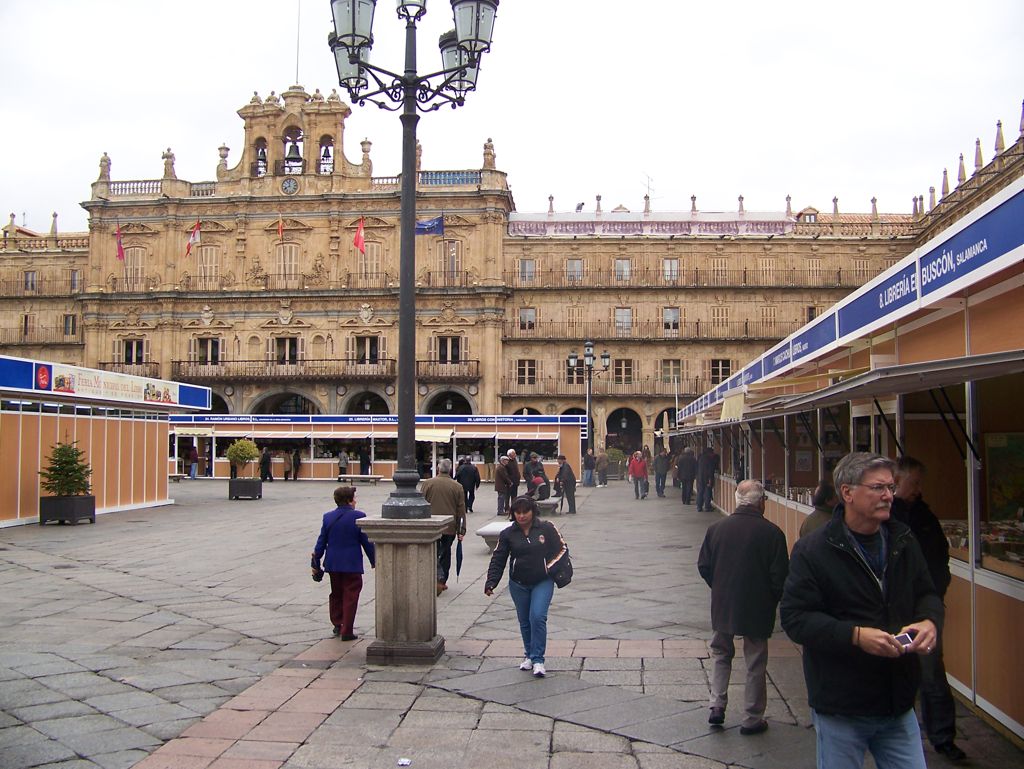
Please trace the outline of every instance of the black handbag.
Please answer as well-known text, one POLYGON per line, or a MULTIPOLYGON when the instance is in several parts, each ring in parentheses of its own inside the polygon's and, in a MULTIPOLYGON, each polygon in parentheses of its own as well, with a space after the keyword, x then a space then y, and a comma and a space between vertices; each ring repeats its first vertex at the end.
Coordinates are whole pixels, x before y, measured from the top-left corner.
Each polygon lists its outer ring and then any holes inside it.
POLYGON ((566 544, 560 557, 548 566, 548 573, 551 577, 558 588, 562 588, 570 584, 573 576, 573 566, 568 547, 566 544))

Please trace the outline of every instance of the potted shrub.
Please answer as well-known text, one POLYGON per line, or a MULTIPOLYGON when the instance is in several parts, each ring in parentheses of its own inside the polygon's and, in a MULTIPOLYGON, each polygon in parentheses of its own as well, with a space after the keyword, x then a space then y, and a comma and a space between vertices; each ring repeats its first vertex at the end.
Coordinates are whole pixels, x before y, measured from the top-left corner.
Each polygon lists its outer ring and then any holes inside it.
POLYGON ((75 442, 57 442, 47 460, 47 466, 38 473, 42 479, 39 486, 51 496, 41 496, 39 502, 39 525, 48 521, 69 522, 77 524, 79 520, 88 520, 95 524, 95 497, 91 495, 89 477, 92 471, 75 442))
POLYGON ((626 458, 624 453, 620 448, 613 447, 606 450, 609 459, 608 476, 611 478, 621 479, 625 477, 625 472, 626 458))
POLYGON ((230 499, 237 499, 241 497, 246 497, 258 499, 262 497, 262 481, 255 476, 253 463, 259 459, 259 449, 253 441, 244 438, 235 441, 229 446, 225 455, 233 467, 237 468, 237 476, 229 479, 228 495, 230 499), (244 477, 247 467, 250 468, 249 477, 244 477))

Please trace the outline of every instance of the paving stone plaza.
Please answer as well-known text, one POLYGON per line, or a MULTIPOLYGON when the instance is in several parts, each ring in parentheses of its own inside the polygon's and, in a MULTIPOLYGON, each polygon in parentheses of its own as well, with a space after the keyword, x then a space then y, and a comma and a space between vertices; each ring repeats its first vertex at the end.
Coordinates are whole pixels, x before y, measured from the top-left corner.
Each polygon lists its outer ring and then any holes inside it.
MULTIPOLYGON (((815 746, 797 648, 779 631, 770 642, 768 732, 751 737, 738 734, 744 664, 736 660, 725 729, 707 726, 709 591, 696 573, 697 554, 706 528, 718 516, 682 506, 675 495, 636 502, 626 483, 577 490, 578 515, 555 520, 572 551, 577 574, 570 586, 556 593, 549 616, 548 678, 536 679, 516 668, 522 654, 514 612, 503 581, 493 599, 482 595, 488 552, 479 537, 467 535, 462 574, 438 600, 438 626, 447 648, 439 663, 422 667, 366 667, 365 645, 374 635, 374 578, 367 571, 356 626, 358 642, 334 640, 326 610, 328 587, 309 580, 308 558, 335 483, 265 483, 263 500, 227 501, 226 482, 202 480, 175 485, 173 506, 101 515, 95 525, 0 528, 0 769, 47 767, 66 769, 337 769, 374 769, 404 765, 417 769, 698 769, 814 767, 815 746)), ((969 753, 971 767, 1024 767, 1024 752, 961 705, 957 741, 969 753)), ((388 485, 358 488, 357 505, 373 518, 391 489, 388 485)), ((476 510, 493 510, 493 492, 484 486, 476 510)), ((495 518, 478 511, 469 517, 470 532, 495 518)), ((930 768, 949 765, 925 747, 930 768)))

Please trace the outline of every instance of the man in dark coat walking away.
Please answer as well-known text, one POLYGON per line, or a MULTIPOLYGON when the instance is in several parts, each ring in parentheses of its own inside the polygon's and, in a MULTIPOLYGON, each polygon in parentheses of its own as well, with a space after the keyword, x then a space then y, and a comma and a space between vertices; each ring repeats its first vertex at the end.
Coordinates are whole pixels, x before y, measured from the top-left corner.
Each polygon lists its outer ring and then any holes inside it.
MULTIPOLYGON (((897 486, 891 509, 892 517, 910 527, 921 549, 932 580, 939 595, 943 599, 951 581, 948 540, 939 521, 921 495, 921 482, 926 469, 922 461, 904 455, 898 460, 895 477, 897 486)), ((956 745, 955 703, 945 672, 940 636, 933 652, 920 657, 921 681, 920 694, 922 719, 927 737, 936 751, 953 761, 960 761, 966 758, 964 751, 956 745)))
POLYGON ((564 454, 557 455, 558 469, 554 482, 556 490, 568 504, 568 514, 576 514, 575 491, 577 480, 573 471, 564 454))
POLYGON ((514 449, 509 449, 506 455, 509 460, 507 468, 510 483, 510 487, 508 495, 508 503, 505 510, 510 510, 510 504, 518 495, 519 485, 522 479, 522 474, 519 466, 518 457, 514 449))
POLYGON ((856 451, 840 459, 833 473, 834 485, 842 501, 830 522, 795 543, 780 608, 782 625, 790 639, 803 646, 802 659, 812 717, 817 732, 818 767, 860 767, 869 750, 878 766, 926 769, 918 722, 914 709, 920 674, 918 655, 932 654, 943 619, 943 606, 933 584, 919 546, 909 528, 890 517, 894 489, 893 470, 895 463, 885 456, 856 451))
POLYGON ((712 499, 715 476, 719 469, 720 458, 713 448, 708 446, 697 461, 697 511, 712 512, 712 499))
POLYGON ((509 467, 513 463, 507 455, 501 455, 494 469, 494 487, 497 497, 497 515, 502 516, 508 514, 510 502, 510 496, 513 487, 511 483, 509 467))
POLYGON ((682 499, 682 503, 686 505, 690 505, 693 498, 693 485, 696 477, 697 469, 697 460, 691 447, 688 446, 684 448, 682 453, 677 461, 677 473, 681 485, 682 499))
POLYGON ((456 471, 455 478, 462 486, 465 492, 467 512, 472 513, 475 500, 476 489, 481 485, 481 479, 479 471, 472 463, 469 457, 465 457, 459 462, 459 466, 456 471))
POLYGON ((788 568, 787 542, 784 533, 774 524, 764 518, 765 492, 760 481, 746 480, 739 483, 735 493, 737 508, 732 515, 712 525, 707 532, 699 554, 698 570, 712 590, 712 630, 711 652, 713 661, 709 724, 720 725, 724 723, 732 661, 735 653, 734 636, 743 636, 746 666, 745 709, 740 731, 743 736, 762 733, 769 727, 764 715, 767 703, 766 669, 768 656, 768 639, 774 630, 776 609, 782 594, 788 568))

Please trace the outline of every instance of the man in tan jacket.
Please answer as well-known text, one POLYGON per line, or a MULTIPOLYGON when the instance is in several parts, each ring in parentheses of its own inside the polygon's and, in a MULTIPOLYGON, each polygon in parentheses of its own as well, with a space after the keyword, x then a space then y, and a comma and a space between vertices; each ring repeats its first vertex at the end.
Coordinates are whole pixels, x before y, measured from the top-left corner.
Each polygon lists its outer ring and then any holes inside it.
POLYGON ((438 462, 438 476, 421 483, 421 490, 426 500, 431 504, 431 516, 453 516, 454 520, 445 530, 438 541, 437 554, 437 596, 447 589, 447 581, 451 566, 451 547, 456 538, 461 542, 466 532, 466 512, 465 495, 463 487, 451 477, 452 464, 450 459, 443 459, 438 462))

